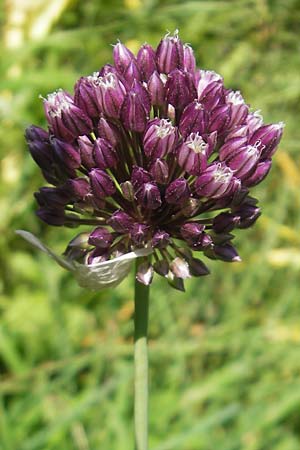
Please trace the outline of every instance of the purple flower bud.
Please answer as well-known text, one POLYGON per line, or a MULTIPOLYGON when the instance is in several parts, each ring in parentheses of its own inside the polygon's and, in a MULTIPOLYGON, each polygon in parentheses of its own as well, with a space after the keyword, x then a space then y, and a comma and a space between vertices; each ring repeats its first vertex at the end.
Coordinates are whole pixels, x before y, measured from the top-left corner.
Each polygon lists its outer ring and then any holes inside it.
POLYGON ((150 172, 154 180, 159 184, 166 184, 168 180, 169 176, 169 168, 168 163, 164 160, 160 159, 156 159, 154 163, 152 165, 150 169, 150 172))
POLYGON ((131 228, 130 231, 130 235, 133 241, 136 245, 141 245, 146 243, 148 239, 149 227, 148 225, 138 223, 134 223, 131 228))
POLYGON ((71 201, 70 195, 61 188, 47 187, 43 187, 39 189, 39 192, 35 192, 34 195, 39 205, 39 206, 53 209, 58 208, 63 209, 65 205, 67 205, 71 201))
POLYGON ((160 207, 162 203, 159 189, 155 183, 151 182, 147 182, 147 183, 141 185, 137 191, 136 194, 136 198, 140 205, 147 209, 154 210, 160 207))
POLYGON ((240 220, 238 226, 238 228, 244 229, 249 227, 252 226, 261 214, 261 212, 260 208, 250 204, 246 204, 244 205, 243 205, 237 210, 234 212, 239 216, 240 220))
POLYGON ((137 189, 143 184, 152 181, 152 177, 150 173, 141 167, 135 166, 133 166, 131 177, 131 182, 134 188, 137 189))
POLYGON ((63 209, 43 207, 36 211, 36 215, 43 221, 49 225, 58 226, 62 226, 65 224, 66 220, 65 214, 63 209))
POLYGON ((191 276, 188 263, 183 259, 179 257, 177 257, 171 262, 170 267, 171 272, 175 275, 175 277, 183 279, 191 278, 191 276))
POLYGON ((100 247, 96 248, 87 254, 86 260, 86 264, 91 265, 92 265, 104 262, 108 260, 109 258, 109 254, 107 253, 107 249, 99 248, 100 247))
POLYGON ((237 126, 243 123, 244 123, 245 120, 248 114, 249 109, 239 91, 230 91, 226 96, 226 102, 230 107, 230 119, 228 123, 228 128, 233 128, 231 127, 237 126))
POLYGON ((140 49, 137 55, 137 60, 138 66, 143 77, 143 80, 147 82, 148 81, 150 77, 156 69, 156 55, 154 49, 149 45, 148 44, 144 44, 140 49))
POLYGON ((120 118, 120 111, 125 97, 126 91, 124 86, 117 75, 113 73, 107 73, 104 77, 99 77, 94 81, 97 85, 96 93, 100 111, 109 117, 116 118, 120 118))
POLYGON ((147 84, 148 90, 150 94, 151 100, 151 104, 155 106, 161 106, 164 104, 166 92, 165 85, 157 71, 154 71, 150 77, 147 84))
POLYGON ((177 135, 175 127, 173 127, 171 122, 166 119, 155 119, 150 122, 150 126, 148 126, 144 136, 143 145, 145 153, 150 159, 163 158, 166 154, 171 153, 177 140, 177 135))
POLYGON ((84 178, 78 178, 74 179, 71 179, 67 180, 63 187, 64 188, 66 192, 68 192, 70 196, 74 201, 84 199, 90 192, 90 185, 88 181, 84 178))
POLYGON ((246 118, 246 122, 249 134, 249 135, 253 135, 254 132, 263 125, 263 118, 259 111, 254 111, 256 112, 249 112, 246 118))
POLYGON ((162 276, 166 277, 168 275, 169 269, 169 265, 167 261, 165 260, 159 260, 154 263, 153 267, 156 273, 157 273, 162 276))
POLYGON ((195 184, 197 195, 212 198, 219 198, 224 195, 231 185, 233 177, 233 171, 223 163, 212 163, 197 179, 195 184))
POLYGON ((240 218, 238 215, 233 214, 226 212, 225 212, 218 214, 213 220, 213 227, 212 225, 213 230, 217 233, 227 233, 231 231, 238 225, 240 218))
POLYGON ((191 133, 188 137, 185 142, 180 145, 177 151, 177 157, 179 166, 187 172, 192 175, 199 175, 207 166, 207 161, 209 156, 209 147, 208 143, 203 140, 202 136, 198 133, 191 133))
POLYGON ((118 210, 108 219, 107 224, 113 228, 116 231, 120 233, 128 233, 132 227, 134 223, 134 219, 129 215, 123 211, 122 210, 118 210))
POLYGON ((214 108, 212 112, 210 117, 209 128, 210 132, 217 131, 218 135, 223 133, 230 120, 230 106, 225 104, 226 105, 221 105, 214 108))
MULTIPOLYGON (((90 77, 81 77, 75 85, 74 90, 74 103, 90 117, 95 118, 99 115, 99 107, 97 99, 95 92, 95 85, 93 77, 89 76, 90 77)), ((94 76, 97 77, 97 75, 94 76)))
POLYGON ((118 161, 118 157, 116 151, 109 142, 105 139, 101 138, 97 138, 94 143, 93 154, 94 159, 98 168, 104 170, 108 168, 116 167, 118 161))
POLYGON ((108 141, 109 141, 111 145, 115 147, 120 141, 121 139, 119 130, 116 125, 115 125, 104 117, 101 117, 98 123, 98 132, 100 137, 104 138, 108 141))
POLYGON ((199 70, 196 75, 196 84, 197 88, 198 100, 203 104, 210 110, 216 107, 220 101, 222 97, 223 91, 223 80, 221 76, 213 71, 199 70))
POLYGON ((190 258, 188 262, 191 275, 196 277, 208 275, 210 272, 206 265, 200 260, 196 258, 190 258))
POLYGON ((190 191, 188 183, 186 179, 182 178, 179 178, 170 183, 166 190, 165 195, 165 199, 167 203, 172 204, 177 204, 179 205, 185 202, 189 199, 190 195, 190 191))
POLYGON ((61 90, 48 95, 44 102, 44 108, 48 122, 54 133, 58 137, 68 142, 72 141, 80 135, 89 133, 94 128, 90 119, 83 110, 76 106, 71 96, 66 92, 61 90))
POLYGON ((168 74, 169 73, 176 68, 181 69, 183 68, 184 58, 184 52, 183 45, 181 41, 178 36, 178 31, 176 30, 173 36, 166 35, 160 42, 156 51, 157 64, 160 72, 168 74))
POLYGON ((118 42, 114 47, 113 53, 113 57, 115 65, 119 73, 123 74, 126 69, 132 60, 136 60, 133 54, 125 45, 120 42, 118 42))
POLYGON ((231 244, 226 244, 224 245, 215 245, 213 249, 214 254, 217 258, 227 262, 238 262, 242 261, 236 250, 231 244))
POLYGON ((166 83, 166 97, 168 102, 177 109, 182 110, 185 106, 191 102, 196 98, 197 94, 191 74, 178 69, 174 69, 168 76, 168 79, 166 83))
POLYGON ((89 236, 88 243, 93 246, 105 249, 109 247, 110 247, 113 241, 113 236, 106 228, 102 227, 96 227, 89 236))
POLYGON ((185 241, 186 240, 189 244, 194 244, 198 242, 204 231, 205 227, 205 226, 196 222, 187 222, 181 227, 180 231, 181 235, 185 241))
POLYGON ((226 159, 226 158, 234 155, 240 148, 245 146, 246 144, 247 146, 247 137, 243 136, 237 136, 239 137, 235 137, 228 139, 226 139, 224 144, 223 144, 219 150, 219 154, 221 155, 222 159, 226 159))
POLYGON ((131 202, 134 200, 134 189, 132 184, 129 180, 124 182, 120 185, 122 192, 122 193, 125 199, 131 202))
POLYGON ((131 90, 127 94, 124 101, 121 112, 121 118, 123 123, 128 130, 139 132, 143 132, 145 129, 149 114, 151 105, 150 98, 148 93, 146 89, 138 82, 134 81, 131 90))
POLYGON ((220 150, 220 160, 226 162, 227 166, 231 168, 237 178, 243 179, 255 166, 259 159, 260 153, 258 146, 248 145, 233 152, 230 150, 224 151, 220 150))
POLYGON ((32 125, 26 129, 25 135, 31 155, 34 160, 40 168, 47 171, 51 168, 53 161, 53 150, 50 144, 49 139, 49 135, 46 131, 41 128, 32 125))
POLYGON ((51 138, 51 143, 54 149, 54 153, 58 161, 64 166, 68 169, 75 169, 79 168, 81 164, 81 160, 80 155, 78 151, 74 146, 69 143, 65 142, 55 138, 51 138))
POLYGON ((89 174, 89 176, 91 184, 92 192, 96 197, 103 198, 113 195, 115 193, 116 189, 115 185, 113 181, 109 175, 104 171, 100 169, 92 169, 89 174))
POLYGON ((153 277, 154 273, 153 266, 148 262, 144 262, 140 264, 139 265, 137 271, 136 277, 137 281, 147 286, 151 284, 153 277))
POLYGON ((96 167, 96 164, 93 155, 93 148, 94 146, 90 139, 86 136, 80 136, 77 140, 78 145, 79 147, 79 151, 82 165, 88 169, 90 169, 96 167))
POLYGON ((243 180, 243 184, 248 187, 251 187, 256 185, 260 183, 268 174, 270 170, 272 165, 272 161, 270 160, 264 160, 266 161, 259 162, 256 167, 255 171, 248 176, 243 180))
POLYGON ((197 132, 202 135, 206 131, 208 120, 207 113, 203 107, 203 105, 196 100, 191 103, 187 105, 182 114, 179 125, 179 130, 183 137, 185 138, 192 133, 196 133, 197 132))
POLYGON ((282 136, 284 124, 281 122, 277 124, 265 125, 256 130, 252 136, 249 142, 251 145, 255 145, 259 144, 262 149, 261 160, 270 159, 273 154, 274 154, 282 136))
POLYGON ((141 81, 142 81, 142 76, 138 67, 136 60, 131 60, 131 61, 125 70, 123 74, 123 78, 127 87, 130 89, 134 80, 141 81))
POLYGON ((183 48, 184 50, 184 69, 189 72, 191 73, 195 72, 196 66, 196 62, 194 54, 192 47, 187 44, 184 44, 183 48))
POLYGON ((153 236, 151 243, 152 247, 162 249, 168 246, 170 242, 170 234, 165 231, 161 230, 157 230, 153 236))

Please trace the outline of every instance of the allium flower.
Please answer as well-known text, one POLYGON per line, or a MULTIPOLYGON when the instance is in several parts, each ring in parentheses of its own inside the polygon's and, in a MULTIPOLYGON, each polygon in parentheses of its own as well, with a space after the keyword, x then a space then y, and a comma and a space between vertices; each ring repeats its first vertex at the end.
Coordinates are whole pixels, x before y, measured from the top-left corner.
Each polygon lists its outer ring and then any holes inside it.
POLYGON ((280 141, 283 129, 283 123, 265 125, 260 114, 252 112, 239 92, 225 88, 221 76, 212 71, 197 69, 192 47, 182 44, 177 32, 172 36, 166 35, 155 50, 148 44, 143 45, 136 56, 120 42, 115 45, 113 53, 113 65, 108 64, 94 74, 81 78, 75 85, 74 96, 60 89, 48 95, 44 102, 48 131, 32 125, 26 130, 26 137, 31 154, 50 186, 42 188, 35 196, 39 206, 37 214, 42 221, 55 226, 85 226, 84 240, 81 233, 67 246, 65 264, 79 263, 89 267, 97 263, 104 264, 128 254, 153 254, 152 265, 146 260, 141 266, 136 278, 143 284, 151 283, 154 271, 165 278, 176 288, 183 289, 183 279, 210 273, 198 255, 230 262, 241 260, 232 244, 234 228, 244 229, 252 225, 261 214, 256 200, 249 195, 249 189, 262 181, 271 169, 271 159, 280 141))

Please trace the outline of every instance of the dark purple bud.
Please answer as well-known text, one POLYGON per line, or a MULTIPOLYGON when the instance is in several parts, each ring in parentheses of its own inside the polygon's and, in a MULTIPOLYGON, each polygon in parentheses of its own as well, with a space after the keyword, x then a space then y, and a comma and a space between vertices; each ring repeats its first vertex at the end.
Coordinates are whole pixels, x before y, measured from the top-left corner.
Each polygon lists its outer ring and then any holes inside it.
POLYGON ((211 113, 209 124, 209 128, 210 132, 217 131, 218 135, 222 133, 227 126, 229 122, 230 118, 230 108, 229 106, 225 104, 226 105, 216 106, 211 113))
POLYGON ((238 224, 240 219, 238 215, 233 214, 226 212, 225 212, 218 214, 213 220, 213 227, 212 225, 213 230, 217 233, 227 233, 233 230, 238 224))
POLYGON ((109 141, 111 145, 115 147, 120 141, 121 139, 119 130, 116 125, 115 125, 104 117, 101 117, 98 123, 98 132, 100 137, 104 138, 108 141, 109 141))
POLYGON ((141 167, 135 166, 133 166, 131 177, 131 182, 134 188, 137 189, 143 184, 152 181, 152 177, 150 173, 141 167))
POLYGON ((172 152, 177 141, 177 135, 175 127, 173 127, 171 122, 166 119, 153 119, 150 123, 145 133, 143 141, 143 145, 146 156, 152 159, 161 158, 167 154, 172 152))
POLYGON ((132 131, 140 132, 144 131, 147 123, 148 117, 150 110, 151 104, 149 95, 145 88, 138 82, 134 81, 131 90, 127 94, 124 101, 121 112, 121 117, 122 121, 126 128, 132 131))
POLYGON ((152 241, 151 240, 152 247, 162 249, 168 246, 170 242, 170 234, 163 230, 157 230, 153 236, 152 241))
POLYGON ((79 147, 79 151, 82 165, 88 169, 90 169, 96 167, 96 165, 95 161, 93 157, 93 148, 94 146, 90 139, 86 136, 80 136, 77 140, 78 145, 79 147))
POLYGON ((137 281, 147 286, 151 284, 153 277, 154 273, 153 266, 148 262, 144 262, 140 264, 139 265, 137 270, 136 277, 137 281))
POLYGON ((206 131, 208 120, 207 113, 204 109, 202 104, 196 100, 191 103, 187 105, 182 114, 179 125, 179 130, 183 137, 185 138, 192 133, 196 133, 197 132, 202 135, 206 131))
POLYGON ((284 126, 283 121, 277 124, 265 125, 256 130, 249 141, 250 145, 259 145, 262 149, 261 160, 270 159, 275 152, 282 136, 284 126))
POLYGON ((166 277, 168 275, 169 271, 169 265, 167 261, 165 260, 157 260, 153 265, 155 272, 162 276, 166 277))
POLYGON ((54 149, 54 153, 58 161, 64 166, 68 169, 75 169, 79 168, 81 164, 81 160, 80 155, 77 149, 69 143, 65 142, 55 138, 51 138, 51 143, 54 149))
POLYGON ((108 260, 109 259, 109 255, 107 251, 107 249, 101 248, 95 248, 95 249, 88 253, 86 258, 85 263, 89 265, 92 265, 104 262, 108 260))
POLYGON ((161 106, 164 104, 166 92, 165 85, 163 81, 157 71, 154 71, 152 75, 150 77, 147 84, 148 90, 150 94, 151 100, 151 104, 155 106, 161 106))
POLYGON ((121 182, 120 188, 121 186, 122 193, 125 199, 131 202, 134 200, 134 189, 132 184, 130 181, 126 181, 122 183, 121 182))
POLYGON ((256 205, 248 204, 244 204, 246 205, 242 205, 239 209, 235 211, 235 214, 239 216, 240 220, 238 226, 238 228, 244 229, 249 227, 252 226, 261 214, 261 212, 260 208, 255 206, 256 205))
POLYGON ((153 210, 158 209, 161 205, 162 204, 161 197, 159 189, 155 183, 151 182, 147 182, 147 183, 141 185, 137 191, 136 194, 136 198, 139 204, 145 208, 148 209, 153 210))
POLYGON ((119 72, 119 73, 123 74, 126 69, 132 60, 136 60, 134 55, 125 45, 120 42, 118 42, 115 46, 114 44, 113 57, 115 65, 115 66, 119 72))
POLYGON ((136 245, 141 245, 147 242, 148 239, 149 227, 148 225, 138 223, 134 223, 131 228, 130 231, 131 238, 136 245))
POLYGON ((89 174, 90 181, 91 183, 92 193, 93 193, 95 197, 104 198, 112 195, 115 193, 116 189, 115 185, 111 177, 104 171, 100 169, 92 169, 89 174))
POLYGON ((270 170, 272 165, 272 161, 270 160, 266 160, 257 164, 255 171, 249 176, 244 179, 243 181, 243 185, 250 187, 254 186, 260 183, 268 174, 270 170))
POLYGON ((182 70, 184 63, 184 52, 183 45, 181 41, 178 36, 178 31, 176 30, 173 36, 166 35, 160 42, 156 51, 157 64, 160 72, 168 74, 173 70, 177 68, 182 70))
POLYGON ((239 91, 230 91, 226 96, 226 102, 230 107, 230 119, 228 123, 228 128, 232 128, 241 124, 244 123, 249 111, 249 109, 239 91))
POLYGON ((165 195, 165 199, 167 203, 172 204, 177 204, 179 205, 185 202, 189 199, 190 195, 190 191, 188 183, 186 179, 182 178, 179 178, 170 183, 166 190, 165 195))
POLYGON ((46 131, 39 127, 32 125, 25 130, 25 135, 31 155, 34 160, 40 168, 47 171, 51 168, 53 160, 53 150, 50 144, 49 139, 49 135, 46 131))
POLYGON ((237 178, 243 179, 255 166, 259 159, 260 153, 258 146, 248 145, 232 152, 229 150, 224 151, 220 150, 220 160, 226 162, 227 166, 231 168, 237 178))
POLYGON ((116 151, 112 145, 105 139, 101 138, 97 138, 94 143, 93 154, 94 159, 98 168, 104 170, 108 168, 116 167, 118 160, 116 151))
POLYGON ((75 85, 74 90, 74 103, 90 117, 94 118, 99 116, 99 107, 96 96, 95 91, 95 85, 94 78, 98 79, 98 74, 93 75, 95 76, 83 77, 80 78, 75 85))
POLYGON ((164 160, 160 159, 156 159, 154 163, 152 165, 150 169, 150 172, 154 180, 159 184, 166 184, 168 180, 169 176, 169 168, 168 163, 164 160))
POLYGON ((178 69, 175 69, 168 75, 168 79, 166 83, 166 93, 167 102, 172 105, 176 109, 182 110, 182 109, 196 98, 197 94, 191 74, 178 69))
POLYGON ((215 245, 213 249, 214 254, 217 259, 220 259, 227 262, 238 262, 242 261, 236 250, 231 244, 227 244, 223 245, 215 245))
POLYGON ((134 219, 122 210, 118 210, 108 219, 107 224, 113 228, 116 231, 120 233, 125 233, 129 232, 132 227, 134 223, 134 219))
POLYGON ((93 246, 106 249, 107 248, 112 244, 113 240, 113 236, 106 228, 102 227, 96 227, 89 236, 88 243, 93 246))
POLYGON ((211 154, 208 143, 203 140, 202 136, 198 133, 191 133, 187 138, 185 142, 180 145, 177 151, 177 157, 178 163, 181 168, 187 172, 192 175, 198 175, 206 169, 207 165, 208 158, 211 154))
POLYGON ((140 49, 137 55, 137 60, 138 66, 143 77, 143 80, 147 82, 152 74, 156 69, 156 54, 154 50, 150 45, 146 44, 144 44, 140 49))
POLYGON ((84 178, 74 178, 76 179, 71 179, 67 180, 63 187, 65 190, 70 196, 74 201, 84 199, 90 192, 90 185, 88 181, 84 178))
POLYGON ((63 208, 50 208, 42 207, 36 211, 36 215, 43 221, 49 225, 58 226, 62 226, 65 224, 66 220, 65 214, 63 208))
POLYGON ((189 244, 193 244, 198 242, 200 237, 201 237, 205 228, 205 226, 196 222, 187 222, 181 227, 180 231, 181 235, 185 241, 186 240, 189 244))
POLYGON ((83 110, 80 109, 74 102, 71 96, 66 92, 61 90, 48 95, 44 102, 44 107, 47 119, 50 126, 53 131, 54 135, 64 140, 69 142, 81 135, 89 133, 92 129, 93 125, 90 119, 83 110))
POLYGON ((131 87, 134 80, 142 81, 142 76, 137 64, 136 60, 131 60, 131 61, 125 70, 123 74, 123 78, 125 81, 126 86, 129 88, 131 87))
POLYGON ((206 265, 200 260, 196 258, 190 258, 188 262, 191 275, 196 277, 208 275, 210 272, 206 265))
POLYGON ((109 117, 116 118, 120 118, 120 111, 125 97, 126 91, 124 86, 117 75, 113 73, 107 73, 106 75, 97 79, 97 88, 96 93, 100 111, 109 117))
POLYGON ((189 266, 185 259, 179 258, 181 257, 177 257, 171 262, 170 267, 171 272, 176 276, 174 277, 180 278, 184 280, 191 277, 189 266))
POLYGON ((184 69, 189 72, 191 73, 195 72, 196 67, 196 63, 194 53, 192 47, 187 44, 184 44, 183 48, 184 50, 184 69))
POLYGON ((200 196, 212 198, 219 198, 224 195, 231 185, 233 178, 233 174, 232 170, 223 163, 212 163, 197 179, 195 185, 197 194, 200 196))
POLYGON ((180 292, 185 292, 184 280, 182 278, 178 278, 174 276, 174 274, 170 271, 168 274, 167 280, 170 286, 177 290, 182 291, 180 292))
POLYGON ((196 83, 197 89, 198 99, 209 111, 216 107, 222 98, 223 92, 223 80, 221 76, 213 71, 199 70, 196 75, 196 83))
POLYGON ((58 208, 64 209, 62 208, 69 203, 71 199, 69 194, 64 189, 55 187, 43 187, 39 189, 39 191, 34 193, 34 195, 40 207, 45 207, 53 209, 58 208))

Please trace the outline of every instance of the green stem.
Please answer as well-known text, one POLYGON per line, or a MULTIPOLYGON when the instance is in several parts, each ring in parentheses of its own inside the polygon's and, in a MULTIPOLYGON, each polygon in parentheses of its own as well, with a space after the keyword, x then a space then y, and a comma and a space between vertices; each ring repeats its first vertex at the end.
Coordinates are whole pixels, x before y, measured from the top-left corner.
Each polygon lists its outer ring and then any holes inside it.
MULTIPOLYGON (((136 450, 148 450, 148 358, 147 339, 148 319, 149 297, 149 287, 142 284, 135 280, 135 297, 134 330, 134 339, 135 383, 134 417, 135 419, 135 446, 136 450)), ((138 259, 136 265, 136 271, 140 261, 138 259)))

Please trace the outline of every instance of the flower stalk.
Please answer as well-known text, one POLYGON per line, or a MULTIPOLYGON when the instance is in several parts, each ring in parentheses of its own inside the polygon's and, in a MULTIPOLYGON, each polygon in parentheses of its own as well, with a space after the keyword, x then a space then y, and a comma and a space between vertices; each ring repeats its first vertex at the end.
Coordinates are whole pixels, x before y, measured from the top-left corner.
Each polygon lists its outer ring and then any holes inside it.
MULTIPOLYGON (((135 445, 135 450, 148 450, 148 353, 147 342, 148 320, 149 298, 149 285, 147 286, 141 283, 135 279, 135 294, 134 301, 135 305, 134 320, 134 406, 135 445)), ((140 260, 137 258, 136 267, 136 272, 137 274, 140 260)))

